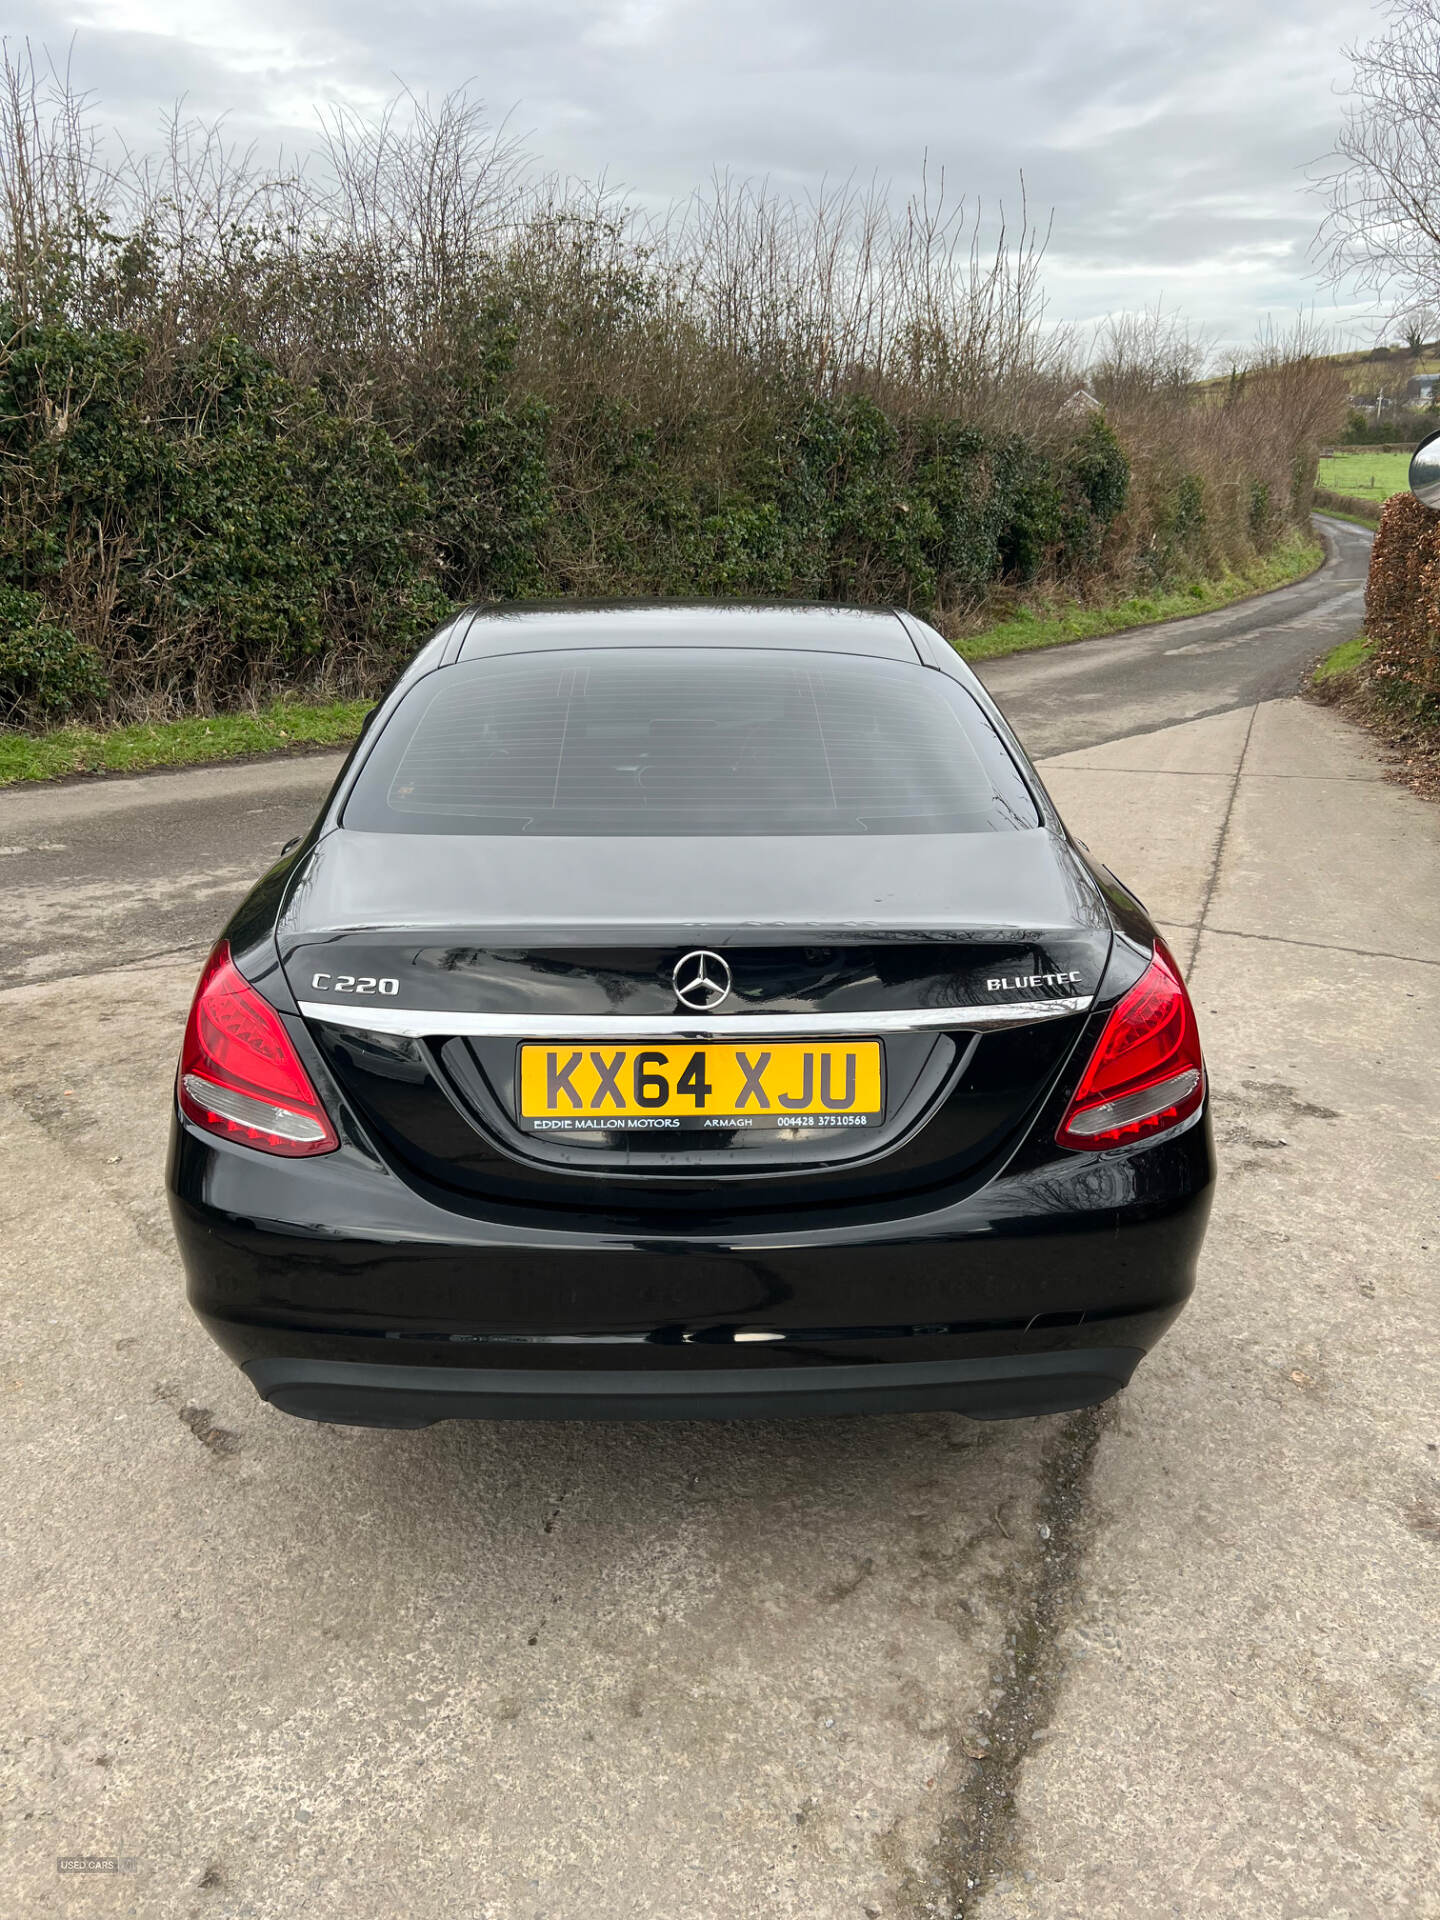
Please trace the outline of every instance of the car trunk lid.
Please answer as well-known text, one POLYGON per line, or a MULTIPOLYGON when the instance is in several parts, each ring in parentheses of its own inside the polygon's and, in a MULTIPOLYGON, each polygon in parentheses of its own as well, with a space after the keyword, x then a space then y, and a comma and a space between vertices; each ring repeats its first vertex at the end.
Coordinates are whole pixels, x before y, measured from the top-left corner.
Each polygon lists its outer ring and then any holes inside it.
POLYGON ((295 882, 278 932, 290 989, 333 1071, 386 1152, 409 1174, 441 1189, 522 1205, 591 1207, 612 1204, 618 1189, 638 1208, 694 1207, 737 1174, 783 1188, 786 1202, 841 1181, 852 1196, 962 1175, 994 1157, 1021 1129, 1066 1059, 1103 974, 1112 934, 1095 886, 1056 835, 1040 830, 948 837, 571 841, 332 834, 318 844, 295 882), (617 1051, 670 1042, 746 1047, 749 1064, 787 1044, 877 1043, 883 1051, 883 1112, 843 1129, 836 1123, 626 1129, 614 1119, 541 1136, 520 1117, 521 1047, 550 1037, 601 1051, 612 1071, 617 1051), (697 948, 713 952, 730 972, 731 991, 713 1008, 687 1007, 676 990, 676 966, 697 948))

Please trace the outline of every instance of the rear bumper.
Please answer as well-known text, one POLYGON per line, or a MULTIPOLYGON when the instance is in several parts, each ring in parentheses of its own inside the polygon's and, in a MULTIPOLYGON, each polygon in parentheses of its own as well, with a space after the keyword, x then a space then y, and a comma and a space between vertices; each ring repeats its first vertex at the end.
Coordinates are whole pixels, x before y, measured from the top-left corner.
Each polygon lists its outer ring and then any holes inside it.
POLYGON ((1115 1392, 1180 1311, 1192 1288, 1215 1175, 1209 1124, 1204 1120, 1161 1141, 1120 1153, 1039 1158, 957 1198, 931 1193, 883 1215, 782 1216, 772 1224, 712 1221, 685 1232, 615 1218, 510 1220, 443 1209, 348 1148, 310 1162, 277 1161, 176 1126, 169 1173, 171 1210, 194 1308, 210 1334, 275 1406, 317 1419, 417 1426, 448 1417, 651 1418, 942 1408, 993 1418, 1082 1407, 1115 1392))
POLYGON ((778 1366, 759 1371, 712 1368, 670 1374, 648 1369, 589 1371, 519 1368, 447 1368, 305 1359, 254 1359, 243 1368, 263 1398, 291 1415, 340 1424, 418 1429, 448 1418, 644 1420, 761 1418, 948 1410, 983 1419, 1004 1419, 1067 1411, 1099 1403, 1126 1385, 1143 1352, 1137 1347, 1097 1347, 1045 1353, 872 1365, 778 1366))

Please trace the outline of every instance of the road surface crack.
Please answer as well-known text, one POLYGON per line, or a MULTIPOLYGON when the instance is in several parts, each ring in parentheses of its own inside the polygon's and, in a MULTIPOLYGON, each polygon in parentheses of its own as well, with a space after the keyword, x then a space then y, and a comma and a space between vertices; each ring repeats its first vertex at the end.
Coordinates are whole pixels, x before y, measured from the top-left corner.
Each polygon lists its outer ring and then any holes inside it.
POLYGON ((1106 1408, 1091 1408, 1069 1416, 1046 1454, 1038 1514, 1040 1553, 1027 1578, 1024 1574, 1006 1636, 1006 1655, 998 1699, 991 1703, 982 1733, 968 1731, 954 1738, 953 1746, 966 1768, 953 1807, 945 1816, 933 1846, 904 1889, 905 1907, 920 1920, 972 1920, 984 1893, 1013 1862, 1017 1846, 1016 1799, 1025 1762, 1049 1723, 1063 1671, 1056 1638, 1070 1607, 1089 1538, 1089 1490, 1099 1440, 1109 1418, 1106 1408))

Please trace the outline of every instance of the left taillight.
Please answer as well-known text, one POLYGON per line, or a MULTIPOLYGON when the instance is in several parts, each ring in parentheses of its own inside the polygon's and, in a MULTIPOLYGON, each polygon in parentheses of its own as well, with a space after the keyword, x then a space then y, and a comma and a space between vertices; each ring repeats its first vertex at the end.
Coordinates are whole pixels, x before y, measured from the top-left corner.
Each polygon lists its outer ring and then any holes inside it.
POLYGON ((220 1137, 275 1156, 300 1157, 331 1152, 340 1144, 334 1128, 277 1014, 235 968, 227 942, 222 941, 210 956, 194 996, 185 1032, 177 1084, 178 1103, 190 1122, 220 1137))

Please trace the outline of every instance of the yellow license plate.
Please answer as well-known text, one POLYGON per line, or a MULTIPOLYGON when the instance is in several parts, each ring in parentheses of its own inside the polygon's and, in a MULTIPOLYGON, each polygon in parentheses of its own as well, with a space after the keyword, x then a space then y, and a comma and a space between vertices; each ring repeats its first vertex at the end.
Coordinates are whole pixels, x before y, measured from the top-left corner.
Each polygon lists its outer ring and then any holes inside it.
POLYGON ((524 1045, 520 1050, 519 1118, 523 1127, 538 1132, 641 1130, 862 1127, 877 1125, 883 1116, 883 1062, 878 1041, 845 1041, 819 1045, 801 1042, 616 1046, 577 1041, 524 1045))

